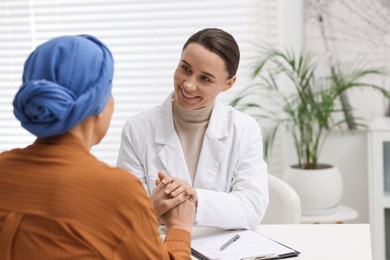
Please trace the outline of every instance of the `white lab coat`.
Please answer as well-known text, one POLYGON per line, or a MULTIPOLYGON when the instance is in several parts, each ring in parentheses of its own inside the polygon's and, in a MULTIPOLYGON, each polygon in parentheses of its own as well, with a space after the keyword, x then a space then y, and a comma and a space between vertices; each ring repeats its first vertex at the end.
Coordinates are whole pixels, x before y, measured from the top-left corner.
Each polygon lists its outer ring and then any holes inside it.
POLYGON ((263 159, 262 140, 260 129, 256 121, 247 115, 240 112, 229 106, 225 106, 216 100, 213 109, 203 142, 194 182, 192 183, 178 136, 174 128, 172 113, 172 98, 170 94, 163 104, 149 111, 138 114, 127 121, 122 131, 121 144, 118 157, 118 166, 127 170, 138 176, 149 193, 154 189, 158 171, 163 169, 166 174, 180 178, 192 184, 197 191, 198 199, 198 204, 195 221, 197 225, 213 226, 227 229, 240 228, 255 229, 263 217, 268 204, 267 166, 263 159))

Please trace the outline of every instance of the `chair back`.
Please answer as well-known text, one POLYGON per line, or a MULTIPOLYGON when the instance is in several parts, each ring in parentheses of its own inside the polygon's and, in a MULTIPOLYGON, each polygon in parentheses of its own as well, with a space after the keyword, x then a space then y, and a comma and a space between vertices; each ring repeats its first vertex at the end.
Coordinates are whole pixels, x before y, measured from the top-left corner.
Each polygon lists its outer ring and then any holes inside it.
POLYGON ((287 183, 281 179, 272 175, 268 174, 269 200, 269 204, 266 213, 260 224, 301 224, 301 202, 299 197, 296 191, 287 183))

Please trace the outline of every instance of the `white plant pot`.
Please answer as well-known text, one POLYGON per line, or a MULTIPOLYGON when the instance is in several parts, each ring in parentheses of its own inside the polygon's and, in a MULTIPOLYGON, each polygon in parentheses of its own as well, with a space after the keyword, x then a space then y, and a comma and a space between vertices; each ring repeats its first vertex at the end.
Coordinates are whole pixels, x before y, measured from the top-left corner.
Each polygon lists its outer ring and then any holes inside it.
POLYGON ((286 170, 285 177, 285 181, 291 185, 296 191, 301 199, 302 209, 302 215, 312 215, 329 213, 336 209, 343 194, 343 182, 341 174, 336 166, 329 166, 328 168, 316 169, 302 169, 290 167, 286 170))

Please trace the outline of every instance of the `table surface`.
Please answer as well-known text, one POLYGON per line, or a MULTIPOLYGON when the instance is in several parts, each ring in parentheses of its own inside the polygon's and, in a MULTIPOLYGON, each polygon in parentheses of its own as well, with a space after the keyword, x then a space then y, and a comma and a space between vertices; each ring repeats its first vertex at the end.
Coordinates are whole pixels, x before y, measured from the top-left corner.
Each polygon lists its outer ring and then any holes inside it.
POLYGON ((295 259, 306 260, 345 260, 349 259, 358 260, 372 260, 370 229, 369 224, 326 224, 322 225, 310 224, 299 224, 297 225, 262 225, 258 227, 257 231, 262 234, 279 242, 289 246, 301 252, 300 256, 295 259))
POLYGON ((332 212, 316 215, 305 215, 301 216, 301 223, 313 223, 311 224, 320 223, 342 223, 356 219, 359 215, 357 211, 355 209, 348 207, 344 205, 339 205, 332 212))
MULTIPOLYGON (((292 248, 302 253, 296 258, 288 258, 292 260, 352 260, 372 260, 371 246, 370 229, 369 224, 326 224, 322 225, 312 224, 298 224, 294 225, 260 225, 256 231, 267 237, 275 240, 292 248)), ((193 231, 196 232, 195 226, 193 231)), ((197 259, 193 257, 192 259, 197 259)))

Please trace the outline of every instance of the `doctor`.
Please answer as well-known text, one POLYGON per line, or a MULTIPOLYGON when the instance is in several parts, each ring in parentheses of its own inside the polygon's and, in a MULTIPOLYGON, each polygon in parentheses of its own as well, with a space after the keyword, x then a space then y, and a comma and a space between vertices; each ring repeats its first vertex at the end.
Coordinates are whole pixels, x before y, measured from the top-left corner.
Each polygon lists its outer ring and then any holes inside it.
POLYGON ((118 159, 118 165, 139 177, 150 195, 158 216, 162 216, 173 204, 166 201, 185 191, 197 205, 195 224, 229 229, 236 228, 254 229, 264 216, 268 203, 267 166, 263 159, 261 130, 253 118, 219 102, 216 98, 222 92, 228 90, 235 84, 240 55, 238 45, 230 34, 220 29, 208 28, 200 31, 191 36, 184 45, 179 63, 174 74, 174 92, 159 106, 149 111, 141 113, 128 120, 123 128, 118 159))

